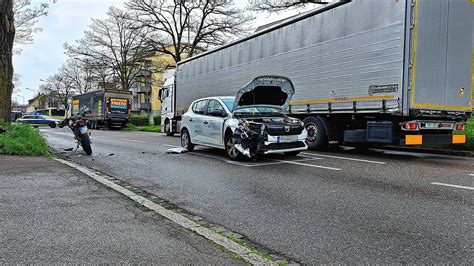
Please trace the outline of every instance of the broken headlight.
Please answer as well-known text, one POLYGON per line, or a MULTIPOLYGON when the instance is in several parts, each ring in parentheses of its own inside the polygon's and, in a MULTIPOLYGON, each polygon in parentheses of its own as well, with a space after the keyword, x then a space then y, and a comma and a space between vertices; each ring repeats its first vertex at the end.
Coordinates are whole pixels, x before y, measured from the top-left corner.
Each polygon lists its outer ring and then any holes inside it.
POLYGON ((240 120, 242 121, 239 121, 238 129, 242 138, 242 139, 246 139, 250 137, 256 137, 254 136, 264 135, 265 133, 266 126, 265 125, 261 123, 257 123, 245 120, 240 120))

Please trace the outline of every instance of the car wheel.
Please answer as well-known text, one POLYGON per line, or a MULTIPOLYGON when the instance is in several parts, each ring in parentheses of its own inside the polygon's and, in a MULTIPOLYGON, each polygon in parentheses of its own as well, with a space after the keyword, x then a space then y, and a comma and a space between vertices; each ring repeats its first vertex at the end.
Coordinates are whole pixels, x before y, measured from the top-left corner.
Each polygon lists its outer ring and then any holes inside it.
POLYGON ((171 132, 171 129, 170 124, 168 119, 166 122, 165 120, 165 131, 164 129, 166 136, 174 136, 174 134, 175 133, 171 132))
POLYGON ((302 121, 304 122, 308 134, 307 141, 309 149, 316 150, 322 150, 326 148, 327 148, 328 144, 326 131, 322 121, 319 119, 315 117, 308 117, 302 121))
POLYGON ((186 149, 191 152, 194 150, 195 146, 196 145, 192 144, 190 135, 187 129, 183 129, 181 133, 181 143, 182 147, 186 149))
POLYGON ((50 122, 52 123, 49 123, 50 128, 56 128, 56 123, 54 122, 50 122))
POLYGON ((226 152, 228 157, 232 160, 238 161, 243 159, 243 154, 235 147, 236 143, 236 139, 235 138, 232 134, 228 134, 225 139, 225 150, 226 152))
POLYGON ((301 153, 299 152, 301 151, 295 151, 291 152, 285 152, 284 154, 287 156, 296 156, 301 153))

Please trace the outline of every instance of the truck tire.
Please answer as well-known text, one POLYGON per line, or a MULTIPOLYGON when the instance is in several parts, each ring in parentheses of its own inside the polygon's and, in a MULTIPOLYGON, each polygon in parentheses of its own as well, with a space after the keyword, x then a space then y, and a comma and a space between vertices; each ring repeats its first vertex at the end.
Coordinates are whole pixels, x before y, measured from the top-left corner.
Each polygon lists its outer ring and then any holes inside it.
POLYGON ((92 154, 92 150, 89 136, 87 135, 81 135, 81 141, 82 147, 85 152, 87 155, 91 155, 92 154))
POLYGON ((307 144, 308 144, 309 149, 314 150, 323 150, 327 148, 328 147, 328 143, 327 134, 325 127, 322 120, 316 117, 311 116, 306 118, 303 121, 308 132, 307 144))
POLYGON ((165 127, 164 129, 166 136, 174 136, 174 134, 171 130, 171 127, 170 122, 171 121, 167 120, 165 122, 164 128, 165 127))
POLYGON ((196 145, 192 144, 190 135, 187 129, 183 129, 181 132, 181 143, 182 147, 186 149, 191 152, 194 150, 195 146, 196 145))

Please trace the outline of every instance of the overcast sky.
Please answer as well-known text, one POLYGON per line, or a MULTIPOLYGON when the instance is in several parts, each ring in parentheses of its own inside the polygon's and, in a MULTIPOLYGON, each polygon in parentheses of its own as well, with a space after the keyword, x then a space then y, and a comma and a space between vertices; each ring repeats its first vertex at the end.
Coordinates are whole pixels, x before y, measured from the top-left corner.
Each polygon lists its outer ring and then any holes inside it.
MULTIPOLYGON (((54 74, 65 60, 65 56, 63 52, 63 44, 67 42, 72 43, 83 36, 83 33, 87 28, 92 18, 103 18, 109 6, 113 5, 117 7, 122 7, 127 0, 60 0, 55 4, 51 5, 48 16, 40 19, 40 24, 44 31, 37 33, 34 37, 34 43, 26 46, 22 47, 22 54, 14 56, 14 63, 15 73, 21 75, 20 82, 19 91, 12 96, 12 99, 22 103, 24 98, 26 104, 27 100, 33 98, 33 91, 24 88, 29 88, 37 91, 41 83, 40 79, 45 79, 50 75, 54 74)), ((281 14, 277 16, 260 15, 254 23, 254 27, 274 21, 290 14, 281 14)), ((235 0, 236 4, 241 7, 245 7, 249 0, 235 0)), ((45 0, 32 0, 33 5, 45 0)))

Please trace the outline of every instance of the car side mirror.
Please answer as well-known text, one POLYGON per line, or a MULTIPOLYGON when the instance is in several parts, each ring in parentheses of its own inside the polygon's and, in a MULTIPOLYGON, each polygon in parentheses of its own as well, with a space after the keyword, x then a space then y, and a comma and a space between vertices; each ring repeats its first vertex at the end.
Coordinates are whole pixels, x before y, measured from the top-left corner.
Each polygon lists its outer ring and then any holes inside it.
POLYGON ((163 101, 162 96, 163 89, 161 89, 160 91, 159 89, 158 99, 161 103, 163 101))
POLYGON ((226 117, 227 115, 227 113, 223 110, 213 110, 211 113, 212 116, 222 117, 226 117))

